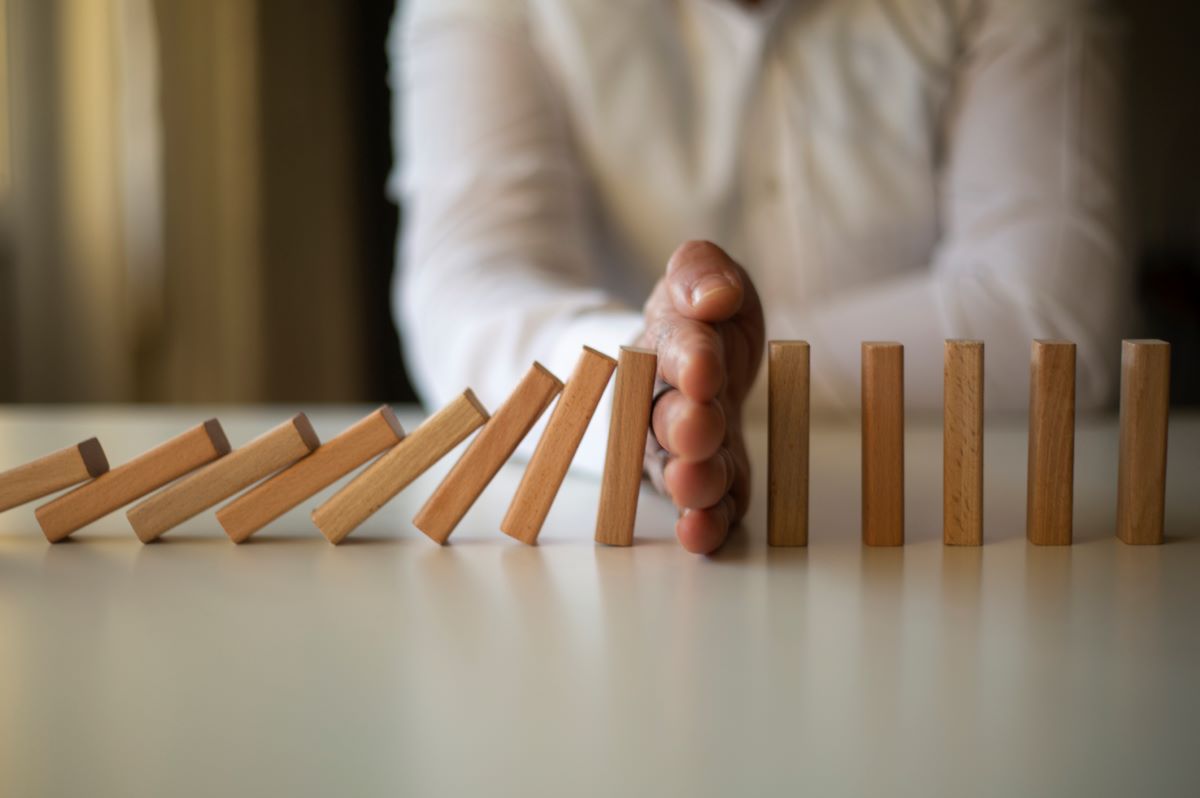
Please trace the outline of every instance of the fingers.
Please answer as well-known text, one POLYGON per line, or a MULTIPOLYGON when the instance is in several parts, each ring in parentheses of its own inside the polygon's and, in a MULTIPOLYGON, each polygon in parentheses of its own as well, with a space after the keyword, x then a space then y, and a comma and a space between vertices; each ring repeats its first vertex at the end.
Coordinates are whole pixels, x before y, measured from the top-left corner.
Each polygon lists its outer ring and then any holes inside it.
POLYGON ((675 310, 683 317, 711 323, 728 320, 741 310, 745 294, 745 282, 741 268, 719 247, 707 241, 689 241, 677 248, 668 263, 666 276, 668 292, 675 310))
POLYGON ((716 454, 726 436, 726 422, 724 410, 718 402, 697 402, 685 396, 679 390, 670 390, 660 396, 654 406, 652 416, 652 428, 659 445, 675 458, 691 462, 707 460, 716 454))
POLYGON ((725 540, 735 518, 732 499, 727 497, 715 506, 704 509, 693 509, 685 511, 676 523, 676 534, 681 544, 687 551, 698 554, 707 554, 716 550, 725 540))
POLYGON ((664 488, 679 508, 707 508, 718 504, 733 488, 736 469, 733 458, 728 449, 721 448, 715 456, 706 460, 691 462, 673 459, 666 464, 662 479, 664 488))
POLYGON ((668 313, 653 319, 650 334, 658 355, 658 371, 662 380, 681 391, 688 397, 697 402, 711 401, 724 389, 727 378, 723 340, 719 332, 710 324, 685 318, 673 313, 668 313))

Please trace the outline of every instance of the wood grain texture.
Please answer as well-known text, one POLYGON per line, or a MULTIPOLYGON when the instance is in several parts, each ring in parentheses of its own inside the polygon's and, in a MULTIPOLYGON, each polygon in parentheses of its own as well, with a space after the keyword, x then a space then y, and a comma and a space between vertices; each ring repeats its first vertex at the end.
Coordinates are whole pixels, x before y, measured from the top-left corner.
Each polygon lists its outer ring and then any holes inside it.
POLYGON ((900 546, 904 544, 904 413, 903 346, 896 342, 863 342, 861 349, 862 387, 862 541, 869 546, 900 546))
POLYGON ((617 360, 585 346, 567 382, 516 491, 500 527, 501 531, 528 544, 535 543, 574 456, 616 367, 617 360))
POLYGON ((595 540, 604 544, 618 546, 632 545, 643 470, 643 465, 657 370, 657 357, 654 351, 623 346, 619 354, 608 440, 596 523, 595 540))
POLYGON ((808 540, 810 397, 810 346, 805 341, 770 341, 768 347, 768 543, 772 546, 807 546, 808 540))
POLYGON ((13 508, 96 477, 110 470, 107 459, 97 438, 91 438, 78 444, 64 448, 0 474, 0 512, 13 508))
POLYGON ((202 466, 228 454, 230 446, 218 420, 210 419, 64 495, 38 508, 36 512, 37 520, 48 540, 54 543, 64 539, 80 528, 136 500, 202 466))
POLYGON ((1075 399, 1075 344, 1067 341, 1036 340, 1032 343, 1027 482, 1027 539, 1036 545, 1068 545, 1072 544, 1075 399))
POLYGON ((310 454, 248 491, 220 509, 215 516, 232 541, 242 543, 257 531, 374 457, 398 444, 404 437, 404 432, 392 409, 385 406, 376 410, 319 447, 310 454))
POLYGON ((328 500, 313 511, 312 520, 329 542, 336 545, 356 528, 489 419, 489 414, 469 388, 465 392, 427 419, 410 434, 343 487, 328 500))
POLYGON ((436 542, 444 543, 465 514, 563 387, 562 382, 540 364, 535 362, 508 398, 499 408, 414 517, 413 524, 436 542))
POLYGON ((1127 544, 1160 544, 1164 542, 1164 517, 1169 405, 1170 345, 1162 340, 1124 340, 1122 346, 1122 365, 1117 503, 1117 536, 1127 544))
POLYGON ((982 341, 960 340, 947 340, 944 345, 943 475, 943 542, 947 545, 980 546, 983 542, 983 450, 984 388, 984 345, 982 341))
POLYGON ((137 536, 144 543, 151 542, 172 528, 307 455, 319 446, 319 441, 307 417, 301 413, 256 438, 219 460, 172 484, 128 510, 127 517, 137 536))

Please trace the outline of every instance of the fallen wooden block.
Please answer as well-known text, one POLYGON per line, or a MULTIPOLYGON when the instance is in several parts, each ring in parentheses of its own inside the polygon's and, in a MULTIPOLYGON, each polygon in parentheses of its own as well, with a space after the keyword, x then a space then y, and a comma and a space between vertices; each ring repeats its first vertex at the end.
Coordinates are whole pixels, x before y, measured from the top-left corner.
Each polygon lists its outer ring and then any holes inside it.
POLYGON ((1036 340, 1032 343, 1027 484, 1027 539, 1036 545, 1068 545, 1072 544, 1075 398, 1075 344, 1067 341, 1036 340))
POLYGON ((862 541, 869 546, 900 546, 904 544, 904 407, 903 346, 895 342, 863 342, 862 347, 862 541))
POLYGON ((596 523, 595 540, 606 545, 625 546, 632 545, 654 389, 657 372, 657 357, 655 351, 623 346, 619 354, 607 448, 596 523))
POLYGON ((772 546, 807 546, 808 538, 810 395, 810 346, 805 341, 770 341, 768 349, 768 543, 772 546))
POLYGON ((946 340, 944 347, 943 485, 943 542, 947 545, 983 545, 983 426, 984 404, 984 346, 982 341, 946 340))
POLYGON ((319 446, 319 440, 306 415, 300 413, 217 461, 173 484, 131 508, 127 513, 128 519, 139 539, 144 543, 153 541, 167 531, 252 484, 304 457, 319 446))
POLYGON ((338 544, 352 531, 488 420, 488 412, 468 388, 466 391, 421 424, 418 428, 339 490, 336 494, 313 511, 311 519, 331 544, 338 544))
POLYGON ((61 541, 83 526, 102 517, 211 461, 226 455, 231 450, 228 441, 217 419, 210 419, 64 495, 36 509, 37 520, 48 540, 55 542, 61 541))
POLYGON ((585 347, 567 383, 529 463, 500 527, 501 531, 528 544, 535 543, 551 506, 618 361, 591 348, 585 347))
POLYGON ((99 441, 94 437, 75 445, 64 448, 28 463, 0 473, 0 512, 10 509, 99 476, 109 470, 109 464, 99 441))
POLYGON ((405 433, 391 408, 385 406, 376 410, 289 467, 268 479, 220 509, 215 515, 231 540, 240 544, 266 525, 377 455, 393 447, 403 439, 405 433))
POLYGON ((1164 542, 1164 521, 1169 401, 1170 344, 1159 340, 1124 340, 1122 346, 1122 370, 1120 412, 1120 434, 1117 503, 1117 536, 1126 544, 1160 544, 1164 542))
POLYGON ((561 381, 536 361, 512 393, 496 412, 413 519, 413 524, 436 542, 444 543, 462 518, 541 415, 563 388, 561 381))

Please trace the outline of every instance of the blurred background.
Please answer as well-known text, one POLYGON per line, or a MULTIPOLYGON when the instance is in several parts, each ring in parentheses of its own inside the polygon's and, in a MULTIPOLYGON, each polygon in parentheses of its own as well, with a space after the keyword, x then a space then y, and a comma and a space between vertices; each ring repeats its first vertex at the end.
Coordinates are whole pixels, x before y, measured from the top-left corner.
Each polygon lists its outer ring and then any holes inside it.
MULTIPOLYGON (((412 397, 388 307, 398 213, 383 191, 391 160, 385 39, 395 4, 390 0, 0 0, 0 402, 411 401, 412 397)), ((1128 334, 1168 338, 1174 345, 1173 394, 1176 402, 1200 403, 1200 398, 1200 205, 1200 9, 1187 0, 1126 1, 1130 201, 1143 328, 1128 334)))

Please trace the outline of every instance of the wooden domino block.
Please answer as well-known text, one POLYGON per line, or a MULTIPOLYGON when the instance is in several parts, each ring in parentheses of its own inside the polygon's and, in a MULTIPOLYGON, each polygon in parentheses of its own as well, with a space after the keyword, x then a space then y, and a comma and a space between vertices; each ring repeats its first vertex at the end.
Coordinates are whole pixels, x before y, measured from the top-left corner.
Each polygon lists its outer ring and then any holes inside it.
POLYGON ((359 421, 294 464, 268 479, 220 509, 215 515, 230 539, 237 543, 243 542, 258 530, 369 460, 396 445, 404 438, 404 432, 391 407, 383 406, 359 421))
POLYGON ((617 360, 585 346, 530 461, 500 527, 501 531, 528 544, 535 543, 551 506, 592 417, 616 366, 617 360))
POLYGON ((809 372, 810 358, 810 345, 803 341, 770 341, 768 349, 768 430, 768 543, 772 546, 806 546, 808 541, 810 386, 809 372))
POLYGON ((619 356, 614 389, 614 396, 596 526, 595 541, 609 545, 628 546, 632 544, 643 469, 643 463, 657 370, 657 357, 654 351, 622 346, 619 356))
POLYGON ((944 346, 943 484, 943 544, 977 546, 983 543, 983 426, 984 404, 984 346, 982 341, 946 340, 944 346))
POLYGON ((75 445, 59 450, 31 462, 0 473, 0 512, 10 509, 99 476, 109 470, 109 464, 99 441, 94 437, 75 445))
POLYGON ((1122 365, 1117 512, 1117 536, 1127 544, 1161 544, 1164 540, 1164 514, 1169 396, 1170 344, 1159 340, 1124 340, 1122 346, 1122 365))
POLYGON ((304 457, 319 447, 319 440, 306 415, 300 413, 217 461, 173 484, 131 508, 127 513, 128 520, 142 543, 152 542, 165 532, 256 482, 304 457))
POLYGON ((1071 545, 1072 539, 1075 397, 1075 344, 1067 341, 1036 340, 1032 343, 1027 484, 1027 539, 1036 545, 1071 545))
POLYGON ((899 546, 904 544, 904 409, 903 346, 896 342, 863 342, 861 349, 862 386, 862 541, 869 546, 899 546))
POLYGON ((444 543, 462 518, 541 415, 563 388, 561 381, 536 361, 509 397, 496 412, 413 519, 413 524, 436 542, 444 543))
POLYGON ((54 543, 64 539, 80 528, 114 511, 205 464, 224 456, 231 450, 228 441, 217 419, 210 419, 128 462, 36 509, 36 517, 48 540, 54 543))
POLYGON ((336 494, 313 511, 311 519, 332 544, 339 544, 345 537, 489 419, 488 412, 469 389, 422 423, 418 428, 339 490, 336 494))

